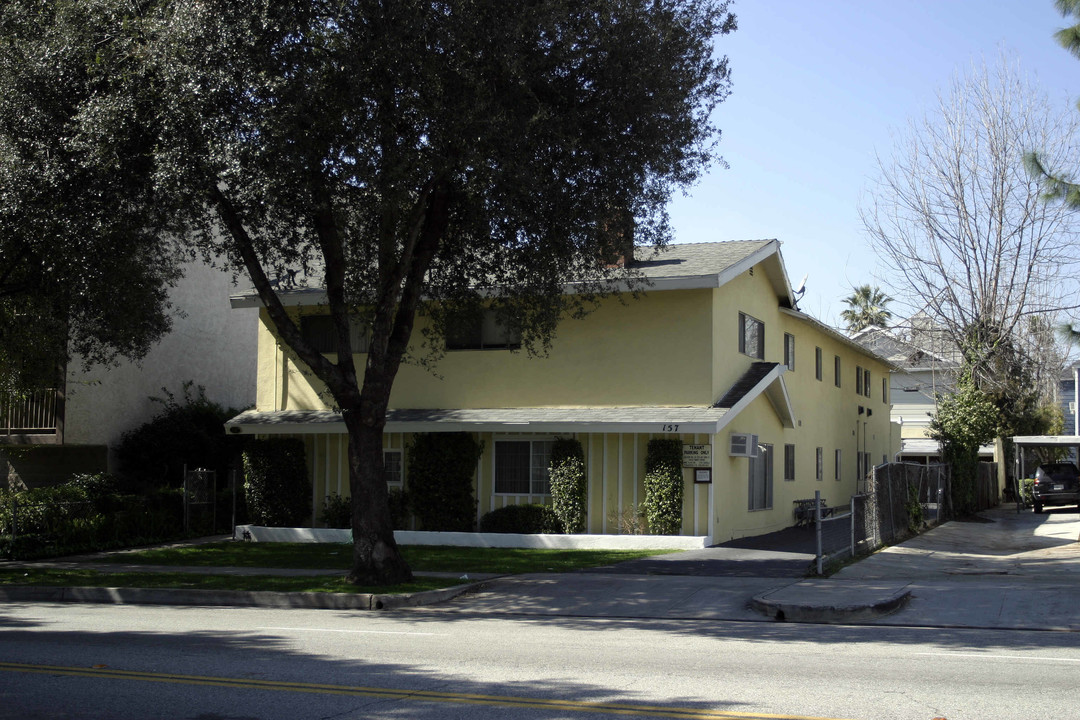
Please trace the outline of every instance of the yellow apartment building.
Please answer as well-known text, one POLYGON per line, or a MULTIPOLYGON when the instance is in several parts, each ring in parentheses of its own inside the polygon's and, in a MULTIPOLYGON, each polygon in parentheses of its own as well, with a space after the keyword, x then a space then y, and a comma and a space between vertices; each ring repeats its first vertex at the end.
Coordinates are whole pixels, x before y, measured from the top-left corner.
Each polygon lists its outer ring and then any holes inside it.
MULTIPOLYGON (((394 384, 385 431, 387 481, 408 488, 407 455, 411 437, 417 433, 466 431, 482 442, 485 451, 475 471, 476 516, 515 503, 548 503, 547 454, 554 438, 577 437, 585 451, 589 493, 588 533, 617 533, 614 514, 642 503, 646 445, 654 437, 678 438, 684 444, 684 498, 682 534, 703 537, 711 544, 792 526, 794 502, 820 492, 830 506, 847 504, 863 472, 890 457, 889 363, 797 309, 777 240, 672 245, 658 256, 632 262, 650 284, 640 299, 609 298, 584 319, 563 321, 547 357, 527 357, 496 323, 486 323, 465 341, 452 340, 434 370, 403 364, 394 384)), ((231 433, 296 436, 305 440, 316 510, 329 494, 349 495, 345 425, 315 379, 277 339, 263 309, 259 327, 257 406, 228 422, 231 433)), ((303 332, 314 338, 326 322, 324 298, 317 289, 283 293, 303 332)), ((258 307, 255 295, 233 297, 234 308, 258 307)), ((421 317, 414 337, 420 346, 421 317)))

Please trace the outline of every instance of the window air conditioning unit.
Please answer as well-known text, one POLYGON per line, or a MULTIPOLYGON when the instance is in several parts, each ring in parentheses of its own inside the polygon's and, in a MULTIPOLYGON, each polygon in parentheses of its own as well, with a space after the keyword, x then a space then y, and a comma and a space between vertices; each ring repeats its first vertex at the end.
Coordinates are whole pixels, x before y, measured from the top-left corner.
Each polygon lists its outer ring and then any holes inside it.
POLYGON ((756 457, 758 446, 758 436, 753 434, 743 433, 731 433, 730 438, 729 455, 735 457, 756 457))

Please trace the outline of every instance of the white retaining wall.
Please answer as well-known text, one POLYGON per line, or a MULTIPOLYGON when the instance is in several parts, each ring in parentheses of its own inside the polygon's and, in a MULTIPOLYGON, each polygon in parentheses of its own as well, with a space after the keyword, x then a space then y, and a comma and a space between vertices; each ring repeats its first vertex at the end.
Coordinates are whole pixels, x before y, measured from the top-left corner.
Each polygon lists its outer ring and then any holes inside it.
MULTIPOLYGON (((477 547, 562 549, 609 549, 618 550, 651 549, 685 550, 700 549, 708 546, 708 538, 704 536, 672 536, 577 534, 571 535, 449 532, 395 531, 395 540, 402 545, 423 545, 477 547)), ((236 529, 236 538, 242 538, 245 531, 250 533, 252 542, 295 542, 352 543, 351 530, 320 528, 281 528, 239 524, 236 529)))

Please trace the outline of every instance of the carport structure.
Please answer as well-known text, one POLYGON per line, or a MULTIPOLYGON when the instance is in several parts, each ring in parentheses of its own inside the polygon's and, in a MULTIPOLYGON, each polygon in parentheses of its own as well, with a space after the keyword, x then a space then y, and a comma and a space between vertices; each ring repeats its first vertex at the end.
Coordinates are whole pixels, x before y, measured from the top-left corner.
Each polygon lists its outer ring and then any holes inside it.
MULTIPOLYGON (((1025 462, 1025 450, 1039 447, 1072 448, 1080 458, 1080 436, 1074 435, 1067 436, 1063 435, 1056 436, 1015 436, 1011 438, 1017 450, 1014 462, 1014 481, 1016 485, 1014 491, 1018 490, 1023 471, 1026 467, 1025 462)), ((1020 492, 1017 492, 1017 501, 1021 500, 1020 492)))

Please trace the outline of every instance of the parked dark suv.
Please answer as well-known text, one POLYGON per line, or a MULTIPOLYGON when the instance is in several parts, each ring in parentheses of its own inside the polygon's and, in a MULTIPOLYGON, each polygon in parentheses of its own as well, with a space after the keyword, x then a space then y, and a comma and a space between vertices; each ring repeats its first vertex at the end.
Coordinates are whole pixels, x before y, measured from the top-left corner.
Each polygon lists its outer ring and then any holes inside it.
POLYGON ((1038 467, 1033 488, 1033 504, 1034 512, 1038 513, 1042 512, 1044 506, 1080 505, 1080 471, 1075 464, 1067 462, 1042 464, 1038 467))

